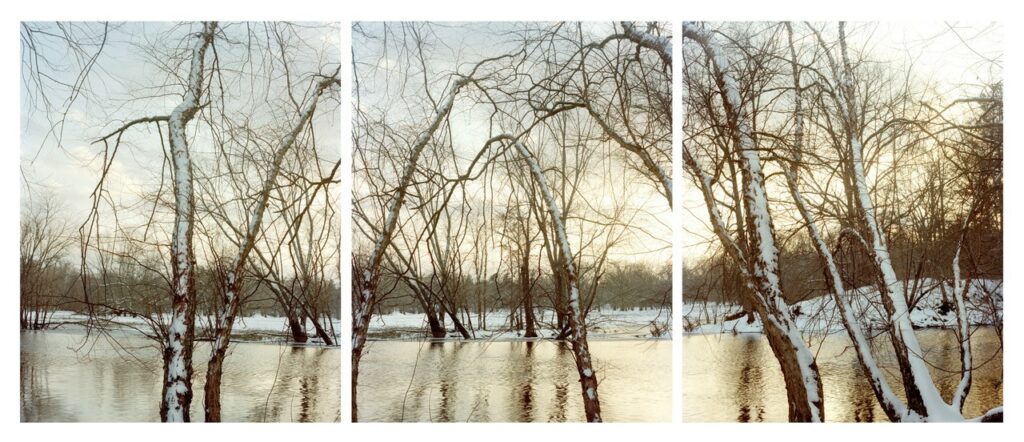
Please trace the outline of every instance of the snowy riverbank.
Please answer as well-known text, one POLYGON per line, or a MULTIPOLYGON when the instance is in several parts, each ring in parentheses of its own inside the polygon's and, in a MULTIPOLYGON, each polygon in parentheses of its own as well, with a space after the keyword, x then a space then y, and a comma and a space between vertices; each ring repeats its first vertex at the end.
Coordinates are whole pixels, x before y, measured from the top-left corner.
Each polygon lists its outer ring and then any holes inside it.
MULTIPOLYGON (((588 337, 595 339, 670 339, 670 310, 647 309, 617 310, 606 308, 591 311, 587 317, 588 337), (659 331, 661 336, 655 336, 659 331)), ((424 314, 394 311, 387 314, 374 316, 370 325, 370 339, 420 339, 429 333, 424 314)), ((509 310, 495 310, 487 313, 484 319, 487 329, 473 331, 476 339, 515 340, 522 339, 523 331, 509 329, 509 310)), ((548 324, 555 322, 552 311, 537 311, 539 338, 553 338, 556 334, 548 324)), ((451 322, 447 322, 448 338, 459 338, 459 333, 452 330, 451 322)), ((479 327, 477 314, 472 316, 473 327, 479 327)))
MULTIPOLYGON (((233 326, 233 340, 280 343, 289 339, 290 333, 287 318, 283 317, 256 314, 237 318, 233 326)), ((63 328, 81 326, 85 326, 91 323, 110 328, 116 328, 128 330, 148 331, 149 325, 147 320, 138 317, 124 316, 103 316, 92 322, 87 315, 68 311, 55 311, 50 317, 51 328, 63 328)), ((306 328, 309 338, 308 344, 312 345, 323 344, 315 334, 312 322, 306 319, 306 328)), ((197 335, 202 337, 207 324, 207 320, 197 318, 197 335)), ((340 319, 332 319, 336 342, 340 339, 341 323, 340 319)), ((169 318, 164 317, 163 322, 168 322, 169 318)))
MULTIPOLYGON (((748 324, 746 316, 733 318, 742 311, 736 304, 708 303, 685 303, 682 308, 684 333, 693 334, 738 333, 761 333, 762 327, 759 318, 748 324)), ((910 314, 913 326, 921 328, 942 327, 954 327, 957 321, 950 302, 944 301, 943 291, 939 281, 931 279, 921 279, 918 284, 921 295, 910 314)), ((845 331, 832 296, 822 296, 813 299, 791 304, 797 325, 803 332, 836 333, 845 331)), ((977 280, 972 282, 968 296, 968 315, 972 325, 991 325, 993 306, 998 315, 1002 316, 1002 280, 977 280)), ((878 292, 872 285, 846 291, 845 297, 862 321, 870 327, 882 328, 885 315, 878 292)), ((950 297, 952 292, 949 284, 945 283, 945 296, 950 297)))

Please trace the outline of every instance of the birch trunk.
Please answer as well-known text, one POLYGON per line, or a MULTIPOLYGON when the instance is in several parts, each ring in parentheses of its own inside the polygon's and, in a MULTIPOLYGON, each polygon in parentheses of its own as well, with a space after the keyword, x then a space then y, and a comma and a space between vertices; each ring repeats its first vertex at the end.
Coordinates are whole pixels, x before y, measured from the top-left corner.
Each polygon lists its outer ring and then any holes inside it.
MULTIPOLYGON (((743 197, 750 256, 746 257, 737 246, 730 247, 746 266, 745 274, 754 297, 753 308, 761 318, 771 348, 782 370, 787 389, 790 422, 820 422, 824 420, 823 394, 821 380, 815 360, 796 326, 789 308, 784 299, 780 283, 778 263, 778 250, 774 241, 774 233, 759 156, 754 144, 750 123, 743 109, 737 83, 730 73, 728 60, 711 39, 710 34, 689 23, 683 23, 683 38, 689 38, 700 44, 712 63, 712 71, 721 95, 733 144, 737 147, 743 184, 743 197)), ((691 169, 699 174, 710 213, 715 200, 710 188, 710 183, 684 148, 684 154, 691 169)), ((713 216, 720 225, 715 229, 724 243, 731 242, 716 207, 713 216)))
POLYGON ((899 289, 897 277, 892 264, 885 236, 878 223, 875 210, 866 181, 862 145, 860 141, 855 89, 847 49, 845 34, 845 22, 840 22, 839 29, 840 48, 842 57, 842 70, 836 69, 842 96, 840 111, 843 115, 849 144, 853 190, 861 220, 867 232, 867 240, 871 243, 868 252, 877 271, 877 283, 886 312, 889 316, 890 332, 898 361, 909 408, 922 417, 929 420, 963 420, 961 415, 944 402, 931 377, 919 343, 910 320, 908 305, 899 289))
POLYGON ((454 84, 448 95, 435 111, 433 119, 425 131, 420 134, 412 147, 410 156, 396 190, 396 195, 389 206, 384 224, 365 267, 359 271, 358 266, 354 266, 353 277, 354 288, 353 295, 352 370, 352 387, 351 396, 352 422, 358 422, 357 392, 358 378, 358 369, 367 336, 373 305, 376 301, 377 288, 380 276, 380 269, 384 253, 391 242, 397 223, 397 218, 405 201, 420 156, 424 148, 450 112, 456 96, 462 87, 469 82, 466 78, 459 78, 454 84))
POLYGON ((281 140, 253 210, 249 217, 246 233, 240 244, 239 249, 226 275, 223 292, 222 309, 217 315, 205 387, 205 421, 210 422, 220 422, 220 387, 224 360, 226 356, 234 321, 239 310, 242 285, 246 263, 260 231, 264 215, 270 195, 279 174, 285 156, 312 118, 320 96, 331 86, 338 82, 337 72, 334 76, 325 78, 318 83, 308 104, 300 114, 299 120, 288 134, 281 140))
POLYGON ((527 164, 543 196, 560 242, 564 260, 564 268, 569 288, 569 298, 567 306, 567 315, 569 334, 568 339, 571 344, 578 372, 587 422, 602 422, 597 386, 598 384, 588 345, 585 318, 580 307, 580 298, 576 268, 564 225, 562 224, 560 210, 552 195, 538 163, 526 147, 520 141, 512 140, 514 145, 520 155, 527 164))
POLYGON ((160 410, 161 420, 167 422, 189 422, 192 396, 192 356, 194 336, 195 293, 194 271, 195 260, 192 242, 194 218, 194 203, 191 159, 185 131, 188 123, 200 108, 200 100, 203 90, 203 75, 205 55, 208 47, 212 44, 217 22, 203 23, 203 31, 198 35, 192 50, 187 89, 181 103, 176 106, 168 120, 169 141, 172 158, 175 201, 175 215, 171 246, 172 276, 171 286, 172 296, 171 322, 167 330, 163 356, 164 370, 160 410))

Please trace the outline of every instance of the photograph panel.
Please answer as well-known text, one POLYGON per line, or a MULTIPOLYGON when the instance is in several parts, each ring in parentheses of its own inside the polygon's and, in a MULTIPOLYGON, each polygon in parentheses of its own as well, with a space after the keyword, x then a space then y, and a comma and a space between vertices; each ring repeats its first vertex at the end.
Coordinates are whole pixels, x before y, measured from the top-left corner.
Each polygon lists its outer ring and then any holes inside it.
POLYGON ((996 23, 888 22, 686 22, 682 24, 683 156, 686 179, 684 194, 683 422, 924 422, 1002 421, 1003 385, 1003 132, 1002 27, 996 23))
POLYGON ((382 23, 357 22, 353 26, 353 287, 352 420, 360 422, 671 422, 672 196, 672 36, 669 22, 633 23, 622 22, 382 23))
POLYGON ((244 22, 22 22, 21 27, 21 240, 20 244, 21 420, 25 422, 231 421, 236 422, 340 422, 341 375, 340 328, 340 219, 336 209, 340 192, 340 27, 331 23, 244 22))

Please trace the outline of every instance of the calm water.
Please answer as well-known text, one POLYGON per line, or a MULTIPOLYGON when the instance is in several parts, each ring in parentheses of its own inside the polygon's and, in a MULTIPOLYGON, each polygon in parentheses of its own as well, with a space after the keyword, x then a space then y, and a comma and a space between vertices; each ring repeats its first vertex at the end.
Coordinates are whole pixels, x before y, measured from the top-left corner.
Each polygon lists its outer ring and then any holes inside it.
MULTIPOLYGON (((137 335, 118 335, 116 342, 104 338, 92 339, 81 348, 84 334, 71 331, 21 332, 21 421, 159 421, 159 400, 162 372, 159 353, 150 341, 137 335)), ((337 421, 340 415, 340 355, 337 349, 246 343, 235 343, 230 347, 222 382, 222 420, 227 421, 261 422, 298 421, 337 421)), ((192 405, 192 419, 198 421, 203 419, 203 389, 209 345, 201 342, 195 350, 194 398, 192 405)))
MULTIPOLYGON (((765 338, 757 333, 736 335, 691 335, 683 338, 684 355, 683 394, 684 422, 734 422, 787 421, 788 413, 784 382, 777 362, 765 338)), ((826 420, 853 422, 887 421, 885 414, 877 404, 869 384, 862 374, 855 353, 844 335, 831 335, 821 343, 817 361, 823 380, 826 420)), ((1002 354, 999 341, 992 329, 981 329, 971 337, 975 365, 984 364, 975 371, 973 385, 964 408, 964 416, 975 417, 1002 403, 1002 354)), ((926 358, 932 365, 931 372, 945 398, 949 400, 959 380, 959 347, 951 330, 917 330, 922 347, 928 349, 926 358)), ((902 390, 896 363, 889 352, 879 360, 888 369, 890 384, 901 394, 902 390)), ((878 342, 875 355, 882 351, 883 342, 878 342)))
MULTIPOLYGON (((370 344, 361 364, 359 392, 360 421, 509 422, 585 421, 577 371, 569 346, 549 341, 527 342, 447 342, 375 341, 370 344)), ((594 340, 590 345, 600 383, 600 395, 603 419, 610 422, 671 422, 671 341, 598 341, 594 340)))

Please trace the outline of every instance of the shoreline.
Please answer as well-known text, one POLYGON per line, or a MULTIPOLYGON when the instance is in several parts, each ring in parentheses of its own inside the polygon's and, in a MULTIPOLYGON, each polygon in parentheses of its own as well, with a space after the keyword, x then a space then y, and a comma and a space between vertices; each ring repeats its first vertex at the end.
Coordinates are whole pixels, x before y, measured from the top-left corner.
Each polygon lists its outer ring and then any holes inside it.
MULTIPOLYGON (((435 343, 443 344, 446 343, 484 343, 507 342, 538 342, 569 343, 569 340, 557 340, 552 337, 541 337, 529 338, 514 336, 510 336, 490 335, 492 336, 466 339, 459 337, 433 338, 425 336, 418 338, 411 337, 393 338, 385 338, 370 336, 367 339, 368 342, 412 342, 435 343)), ((588 342, 623 342, 627 341, 648 342, 671 342, 672 338, 670 334, 657 337, 623 336, 613 335, 602 335, 588 336, 588 342)))
MULTIPOLYGON (((232 333, 231 338, 232 345, 239 344, 257 344, 308 348, 341 349, 340 344, 326 345, 314 336, 310 337, 309 341, 302 343, 291 341, 287 332, 273 330, 247 329, 236 333, 232 333)), ((90 327, 80 322, 56 322, 45 329, 26 330, 22 329, 19 333, 52 333, 73 334, 83 336, 91 335, 100 336, 106 333, 114 333, 144 339, 149 339, 142 331, 125 324, 112 324, 106 327, 90 327)), ((211 343, 214 339, 204 336, 197 336, 193 341, 197 343, 211 343)), ((334 342, 340 342, 341 336, 336 333, 334 342)))
MULTIPOLYGON (((763 330, 760 319, 755 316, 753 321, 748 323, 745 315, 729 320, 724 319, 739 314, 744 310, 738 304, 714 302, 698 303, 684 302, 682 309, 683 328, 682 335, 737 334, 761 334, 763 330)), ((924 278, 913 284, 923 289, 909 314, 914 330, 956 328, 957 324, 956 314, 948 307, 949 302, 943 295, 951 290, 947 282, 924 278)), ((833 297, 828 294, 789 304, 797 327, 802 332, 819 335, 846 334, 846 329, 842 324, 833 297)), ((996 319, 1001 320, 1003 316, 1003 281, 982 279, 971 281, 968 299, 968 320, 971 326, 992 326, 996 319)), ((870 286, 848 290, 844 295, 866 330, 885 329, 886 317, 880 306, 879 292, 870 286)), ((908 281, 900 281, 901 288, 908 281)))

